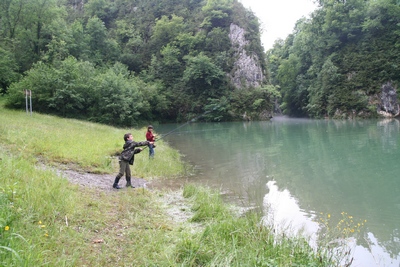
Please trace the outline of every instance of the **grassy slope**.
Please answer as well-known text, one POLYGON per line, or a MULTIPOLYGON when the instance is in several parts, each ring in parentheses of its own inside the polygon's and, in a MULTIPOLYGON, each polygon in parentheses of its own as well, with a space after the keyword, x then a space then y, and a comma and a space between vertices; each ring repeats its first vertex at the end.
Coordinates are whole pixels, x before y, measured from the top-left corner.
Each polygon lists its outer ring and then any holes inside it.
MULTIPOLYGON (((43 164, 57 166, 64 164, 87 171, 101 173, 117 173, 115 154, 121 151, 123 133, 132 132, 136 140, 140 141, 144 140, 145 130, 119 129, 107 126, 37 114, 30 116, 24 112, 5 110, 0 101, 0 171, 1 175, 0 190, 0 247, 0 266, 142 266, 167 261, 171 241, 169 223, 155 194, 144 189, 103 192, 71 185, 52 171, 41 168, 43 164)), ((137 156, 132 175, 149 179, 183 175, 184 169, 178 153, 160 141, 156 151, 164 156, 155 158, 150 164, 147 156, 137 156)))
MULTIPOLYGON (((123 133, 131 130, 136 140, 141 140, 145 130, 116 129, 106 126, 36 114, 29 116, 24 112, 6 110, 2 107, 0 98, 0 227, 0 266, 295 266, 333 266, 332 262, 312 251, 302 239, 276 239, 268 229, 259 225, 260 216, 253 216, 237 218, 221 200, 218 193, 189 186, 185 186, 185 195, 192 204, 195 215, 191 220, 201 222, 204 229, 196 233, 190 233, 167 218, 161 198, 164 193, 139 189, 115 191, 103 191, 78 187, 70 184, 52 171, 40 168, 37 159, 48 165, 68 164, 87 171, 103 173, 111 173, 116 171, 111 155, 120 151, 123 133)), ((134 175, 148 179, 183 175, 184 169, 178 153, 161 142, 157 147, 158 158, 149 165, 147 157, 138 157, 134 169, 134 175)))
MULTIPOLYGON (((120 152, 123 144, 123 135, 127 132, 132 132, 135 141, 144 141, 146 129, 119 129, 103 125, 68 119, 61 119, 53 116, 34 114, 30 116, 23 112, 12 111, 1 108, 0 119, 0 142, 5 145, 14 153, 20 154, 25 157, 32 156, 39 157, 48 164, 59 163, 67 164, 72 163, 87 171, 94 172, 111 173, 116 171, 112 156, 120 152)), ((163 157, 156 157, 156 164, 153 162, 149 163, 146 157, 136 157, 134 172, 135 175, 141 177, 169 177, 176 174, 180 174, 184 171, 181 164, 179 154, 175 151, 166 146, 161 141, 157 143, 157 152, 163 155, 163 157)))

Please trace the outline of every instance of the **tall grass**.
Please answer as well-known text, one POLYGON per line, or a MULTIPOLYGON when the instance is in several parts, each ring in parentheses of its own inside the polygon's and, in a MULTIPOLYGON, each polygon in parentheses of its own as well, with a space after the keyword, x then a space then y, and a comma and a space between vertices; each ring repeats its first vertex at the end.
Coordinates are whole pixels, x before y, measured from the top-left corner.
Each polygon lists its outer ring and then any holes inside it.
POLYGON ((53 247, 47 247, 48 240, 52 238, 55 230, 54 225, 58 222, 63 221, 63 217, 73 213, 75 207, 73 199, 78 197, 76 191, 72 190, 65 179, 61 179, 51 172, 43 170, 36 169, 29 158, 11 156, 0 150, 0 170, 3 179, 1 185, 0 198, 2 202, 2 208, 0 212, 2 237, 2 246, 3 250, 0 254, 0 261, 3 266, 37 266, 42 263, 41 256, 45 251, 53 247))
POLYGON ((182 239, 177 246, 176 253, 177 261, 183 266, 337 266, 340 264, 332 260, 327 254, 321 255, 309 246, 308 242, 300 236, 294 237, 276 236, 270 228, 261 224, 261 215, 254 212, 248 213, 238 218, 235 214, 222 200, 219 194, 208 189, 191 185, 187 185, 184 189, 184 196, 190 199, 193 203, 193 207, 194 213, 193 220, 202 222, 206 225, 204 230, 198 233, 194 236, 188 236, 182 239))
POLYGON ((153 192, 144 189, 112 191, 99 191, 92 189, 83 189, 70 184, 52 171, 37 168, 32 161, 20 156, 14 157, 0 150, 0 171, 2 175, 0 194, 0 266, 144 266, 167 261, 166 256, 171 253, 170 245, 174 237, 170 234, 171 230, 170 223, 163 213, 161 206, 153 192))
MULTIPOLYGON (((31 117, 24 112, 7 110, 0 106, 0 143, 4 144, 14 153, 18 153, 24 157, 34 156, 43 160, 48 164, 73 164, 86 171, 97 173, 112 173, 117 171, 117 155, 122 151, 123 135, 128 132, 132 133, 135 141, 144 141, 146 129, 120 129, 103 125, 71 119, 61 119, 57 117, 33 113, 31 117)), ((168 177, 185 174, 185 169, 181 162, 179 153, 166 146, 164 141, 157 142, 156 155, 154 161, 149 161, 147 149, 135 157, 135 166, 132 171, 134 175, 150 179, 154 177, 168 177)))
MULTIPOLYGON (((170 252, 171 237, 169 223, 155 194, 145 189, 113 191, 105 192, 92 189, 84 189, 70 183, 50 168, 42 168, 43 164, 77 169, 90 172, 103 173, 117 173, 117 158, 114 156, 122 151, 123 135, 131 131, 138 142, 144 140, 146 129, 119 129, 108 126, 38 114, 28 115, 24 112, 4 109, 0 100, 0 244, 0 266, 142 266, 151 265, 158 266, 158 262, 168 262, 167 256, 170 252)), ((133 175, 147 179, 172 177, 181 175, 186 171, 179 154, 164 143, 158 142, 156 159, 149 160, 147 150, 136 156, 133 175)))

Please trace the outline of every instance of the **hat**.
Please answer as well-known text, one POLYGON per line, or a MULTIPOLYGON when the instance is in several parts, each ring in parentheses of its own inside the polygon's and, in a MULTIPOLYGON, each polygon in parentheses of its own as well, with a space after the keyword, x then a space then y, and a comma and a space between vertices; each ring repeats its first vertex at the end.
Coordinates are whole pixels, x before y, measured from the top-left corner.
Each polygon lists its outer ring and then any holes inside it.
POLYGON ((151 129, 153 129, 153 127, 154 126, 150 125, 146 128, 151 129))

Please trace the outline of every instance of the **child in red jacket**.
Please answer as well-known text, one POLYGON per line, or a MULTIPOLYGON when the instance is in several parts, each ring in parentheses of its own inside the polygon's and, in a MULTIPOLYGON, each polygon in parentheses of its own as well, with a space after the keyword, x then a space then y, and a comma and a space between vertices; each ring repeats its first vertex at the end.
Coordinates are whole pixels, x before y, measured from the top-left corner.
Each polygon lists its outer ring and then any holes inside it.
POLYGON ((148 148, 149 146, 149 156, 150 158, 154 158, 154 153, 155 155, 154 148, 157 146, 154 144, 155 140, 155 136, 156 137, 153 133, 153 126, 151 125, 149 125, 147 129, 146 138, 147 141, 152 143, 149 143, 148 148))

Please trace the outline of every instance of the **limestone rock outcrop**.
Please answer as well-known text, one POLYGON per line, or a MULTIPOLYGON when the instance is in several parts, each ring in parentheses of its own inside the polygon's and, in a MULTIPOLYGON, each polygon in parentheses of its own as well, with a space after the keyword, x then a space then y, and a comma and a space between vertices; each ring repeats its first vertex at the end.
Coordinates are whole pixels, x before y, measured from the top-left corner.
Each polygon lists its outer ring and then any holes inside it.
POLYGON ((234 63, 234 67, 230 75, 230 79, 237 89, 238 88, 258 87, 261 85, 264 78, 263 72, 261 66, 259 62, 259 57, 254 53, 246 51, 246 46, 248 42, 245 38, 245 30, 237 25, 231 23, 229 37, 231 41, 234 51, 235 62, 234 63))
POLYGON ((381 86, 382 93, 381 91, 381 101, 379 105, 378 106, 378 111, 377 111, 380 115, 388 118, 393 117, 397 117, 400 113, 400 109, 399 104, 397 100, 397 94, 396 90, 392 84, 393 83, 389 82, 381 86))

